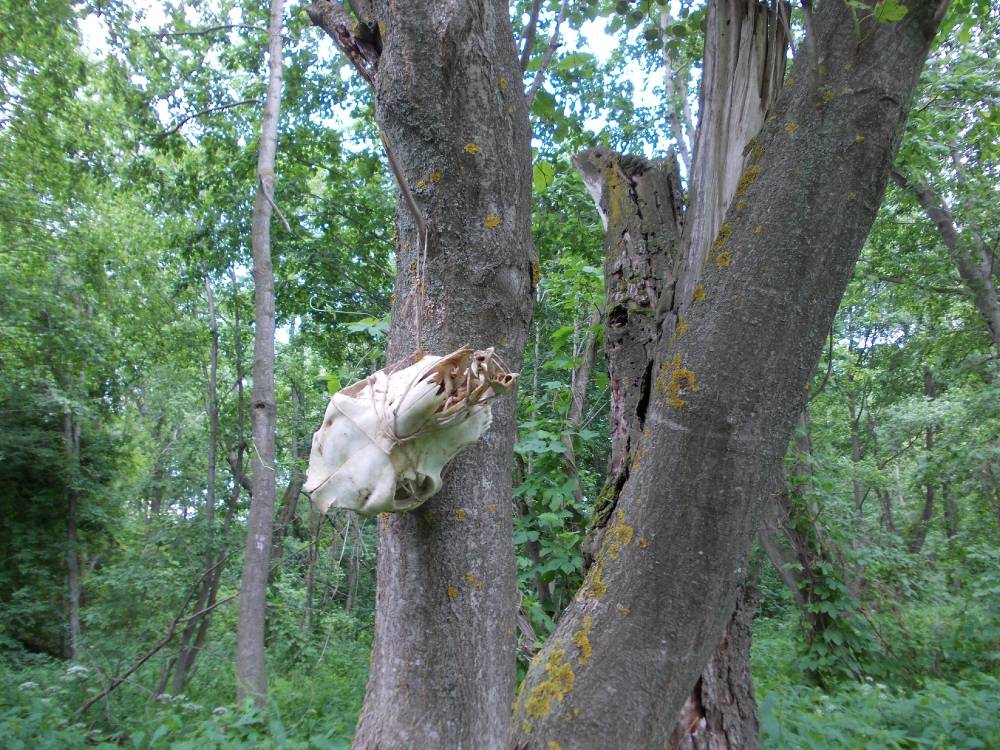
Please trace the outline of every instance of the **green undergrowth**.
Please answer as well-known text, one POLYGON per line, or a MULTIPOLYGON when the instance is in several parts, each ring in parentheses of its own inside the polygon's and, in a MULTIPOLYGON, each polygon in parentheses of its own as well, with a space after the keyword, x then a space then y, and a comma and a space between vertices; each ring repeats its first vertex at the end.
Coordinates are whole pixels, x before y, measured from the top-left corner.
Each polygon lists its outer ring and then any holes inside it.
POLYGON ((902 680, 897 684, 882 682, 868 676, 859 681, 845 681, 822 687, 803 685, 798 655, 788 646, 794 639, 794 621, 788 618, 759 620, 754 626, 753 671, 759 710, 762 747, 768 750, 961 750, 1000 748, 1000 715, 997 711, 1000 679, 996 673, 965 670, 941 677, 928 677, 915 684, 902 680))
POLYGON ((101 669, 34 655, 11 653, 0 655, 0 748, 7 750, 59 750, 77 748, 129 748, 155 750, 271 750, 336 750, 349 748, 367 680, 370 644, 367 632, 335 631, 305 648, 283 649, 278 645, 270 661, 269 705, 266 711, 232 704, 234 679, 230 651, 203 655, 203 664, 183 695, 153 697, 157 670, 152 662, 110 695, 110 701, 100 701, 81 716, 76 711, 106 683, 101 669))

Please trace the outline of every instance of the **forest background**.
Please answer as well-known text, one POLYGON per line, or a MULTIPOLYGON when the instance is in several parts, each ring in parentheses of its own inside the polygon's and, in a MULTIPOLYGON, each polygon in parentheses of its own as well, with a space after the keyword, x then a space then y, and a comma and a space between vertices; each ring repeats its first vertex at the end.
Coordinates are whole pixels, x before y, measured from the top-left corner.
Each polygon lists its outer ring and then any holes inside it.
MULTIPOLYGON (((254 330, 250 229, 266 68, 267 8, 253 2, 155 3, 0 0, 0 280, 7 291, 0 301, 0 747, 347 747, 365 691, 374 607, 375 523, 346 512, 318 518, 299 495, 309 443, 330 393, 383 365, 393 280, 393 186, 373 119, 371 95, 296 4, 287 9, 273 237, 277 320, 277 501, 267 600, 268 706, 236 703, 234 674, 239 586, 254 448, 247 415, 254 330)), ((752 664, 764 748, 984 748, 1000 746, 1000 434, 1000 333, 997 329, 997 154, 1000 147, 1000 13, 987 2, 953 2, 922 77, 890 188, 841 307, 787 459, 786 490, 750 562, 757 603, 752 664)), ((584 578, 582 539, 609 461, 608 378, 603 356, 603 229, 570 156, 597 143, 647 157, 691 149, 702 51, 703 5, 594 2, 541 3, 537 37, 524 56, 525 88, 532 89, 534 238, 540 261, 537 296, 518 401, 514 523, 521 594, 521 667, 544 639, 584 578), (613 38, 613 48, 594 52, 588 39, 613 38)), ((515 33, 523 37, 532 2, 511 8, 515 33)))

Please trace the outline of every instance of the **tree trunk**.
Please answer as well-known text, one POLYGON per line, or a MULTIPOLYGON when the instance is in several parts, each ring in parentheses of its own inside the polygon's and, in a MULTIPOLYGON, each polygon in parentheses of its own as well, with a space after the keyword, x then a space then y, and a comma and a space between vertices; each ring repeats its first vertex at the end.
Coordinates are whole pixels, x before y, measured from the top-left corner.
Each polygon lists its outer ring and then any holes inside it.
MULTIPOLYGON (((597 346, 597 331, 601 321, 601 314, 599 310, 595 310, 588 323, 588 327, 579 354, 579 365, 573 370, 571 386, 571 402, 566 421, 566 429, 575 432, 580 430, 586 412, 587 392, 590 383, 597 346)), ((584 497, 576 459, 573 435, 564 435, 560 438, 565 448, 562 459, 563 465, 568 477, 577 479, 574 493, 578 506, 582 504, 584 497)), ((579 514, 578 507, 573 509, 579 514)))
MULTIPOLYGON (((608 481, 595 509, 589 537, 584 546, 588 566, 597 556, 629 472, 639 457, 633 454, 641 439, 651 390, 657 342, 665 325, 676 326, 677 291, 685 285, 693 290, 708 245, 691 253, 685 281, 677 282, 684 258, 681 241, 682 225, 681 191, 672 159, 652 164, 636 157, 620 157, 600 149, 579 155, 574 161, 598 207, 606 227, 607 354, 611 386, 612 458, 608 481)), ((777 16, 760 5, 723 2, 710 7, 707 29, 706 81, 702 88, 703 123, 696 141, 696 172, 711 186, 691 194, 696 203, 687 214, 717 227, 734 192, 748 141, 759 128, 781 85, 785 42, 777 16)), ((738 619, 734 616, 672 730, 673 747, 751 747, 757 744, 756 709, 749 680, 749 643, 728 633, 738 619), (748 683, 734 691, 718 691, 718 675, 742 675, 748 683)), ((692 243, 702 243, 700 231, 694 231, 692 243)), ((674 137, 681 139, 679 120, 674 137)), ((677 335, 683 335, 685 324, 681 323, 677 335)))
MULTIPOLYGON (((932 478, 925 477, 925 498, 920 514, 911 526, 908 537, 907 548, 911 554, 919 554, 923 548, 933 515, 935 502, 935 485, 932 478)), ((925 395, 929 400, 935 400, 937 393, 937 387, 930 369, 926 366, 923 371, 925 395)), ((929 464, 933 457, 935 426, 929 424, 925 430, 925 439, 926 461, 929 464)))
POLYGON ((987 248, 980 234, 974 230, 967 229, 960 231, 951 213, 937 194, 927 185, 917 180, 908 180, 894 169, 891 176, 899 186, 913 194, 929 218, 936 226, 949 255, 955 263, 962 279, 971 294, 976 308, 986 325, 998 356, 1000 356, 1000 298, 994 274, 996 273, 994 256, 987 248))
POLYGON ((735 608, 712 658, 702 673, 682 709, 667 746, 667 750, 760 750, 759 727, 749 661, 752 633, 752 621, 759 599, 759 593, 752 581, 745 581, 738 589, 735 608))
MULTIPOLYGON (((187 683, 192 668, 205 639, 211 615, 211 607, 215 604, 222 576, 222 559, 225 554, 217 554, 213 546, 205 557, 205 567, 194 610, 203 614, 193 617, 186 622, 181 635, 177 656, 165 670, 162 676, 158 693, 164 689, 171 668, 173 669, 172 694, 177 695, 182 693, 187 683)), ((215 490, 217 467, 218 423, 219 419, 217 386, 219 334, 213 291, 210 282, 206 282, 206 291, 211 339, 208 387, 206 410, 209 420, 209 438, 205 522, 209 527, 211 538, 215 539, 215 490)), ((229 504, 225 519, 224 538, 232 521, 236 497, 229 504)))
MULTIPOLYGON (((377 121, 401 169, 404 184, 427 183, 419 198, 429 237, 424 254, 417 220, 405 200, 397 207, 397 278, 388 360, 392 364, 411 353, 415 343, 438 355, 468 344, 477 349, 493 346, 513 370, 519 369, 531 314, 533 252, 530 229, 531 197, 530 131, 507 2, 455 0, 446 3, 418 0, 404 4, 378 0, 372 3, 372 26, 376 43, 365 48, 339 4, 317 0, 310 9, 312 21, 331 33, 366 78, 374 82, 377 121)), ((515 677, 516 581, 512 538, 511 471, 516 404, 512 397, 494 403, 492 428, 480 442, 460 453, 449 466, 442 491, 418 512, 395 514, 379 519, 376 620, 371 672, 354 744, 358 748, 497 748, 506 742, 515 677)))
POLYGON ((253 439, 252 499, 247 524, 247 534, 241 583, 236 665, 238 701, 249 695, 260 705, 266 704, 267 683, 264 644, 267 587, 275 493, 275 448, 274 343, 275 326, 274 289, 270 247, 270 229, 275 179, 274 169, 281 88, 282 0, 271 0, 268 43, 269 75, 261 132, 257 173, 257 187, 252 227, 253 270, 255 295, 255 336, 251 420, 253 439))
POLYGON ((80 507, 80 493, 78 485, 80 478, 80 427, 71 410, 64 412, 64 446, 67 462, 67 535, 66 556, 70 658, 77 659, 80 655, 81 626, 80 621, 80 572, 78 527, 80 507))
POLYGON ((297 383, 293 382, 291 386, 292 416, 290 428, 290 443, 291 475, 280 504, 280 510, 274 525, 271 555, 272 568, 281 555, 284 539, 295 522, 299 499, 305 479, 300 461, 299 446, 299 430, 302 412, 303 394, 297 383))
POLYGON ((676 716, 729 618, 750 546, 790 435, 847 281, 881 200, 916 81, 944 8, 936 3, 914 1, 903 21, 882 24, 871 15, 862 20, 862 39, 855 38, 855 8, 830 2, 810 11, 811 36, 793 71, 794 85, 784 87, 775 110, 748 151, 749 162, 736 182, 735 200, 708 249, 703 278, 677 303, 677 325, 665 325, 657 336, 645 426, 598 555, 578 595, 526 677, 514 710, 515 747, 661 748, 672 730, 664 716, 676 716), (613 700, 616 722, 606 720, 613 700))

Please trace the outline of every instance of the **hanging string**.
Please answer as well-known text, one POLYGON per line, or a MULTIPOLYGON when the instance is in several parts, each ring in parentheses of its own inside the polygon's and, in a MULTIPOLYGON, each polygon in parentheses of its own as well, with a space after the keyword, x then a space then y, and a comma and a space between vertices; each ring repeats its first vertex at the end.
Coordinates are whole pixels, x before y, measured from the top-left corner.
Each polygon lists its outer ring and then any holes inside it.
POLYGON ((426 258, 428 239, 428 229, 427 224, 406 181, 386 134, 380 130, 380 136, 396 182, 412 216, 417 226, 418 234, 418 245, 416 251, 416 292, 414 320, 417 353, 422 353, 421 324, 421 316, 425 301, 425 280, 426 258))

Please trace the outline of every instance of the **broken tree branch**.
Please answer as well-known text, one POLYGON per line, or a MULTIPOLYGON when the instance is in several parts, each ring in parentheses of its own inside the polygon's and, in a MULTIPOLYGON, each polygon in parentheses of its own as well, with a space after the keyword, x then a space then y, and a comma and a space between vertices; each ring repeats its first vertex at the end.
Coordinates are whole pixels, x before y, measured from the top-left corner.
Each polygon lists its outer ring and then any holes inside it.
POLYGON ((542 84, 545 73, 550 63, 555 51, 559 45, 560 33, 560 28, 566 16, 568 8, 568 0, 563 0, 561 4, 559 14, 556 20, 552 36, 541 63, 529 90, 526 95, 526 104, 530 108, 536 95, 542 84))

